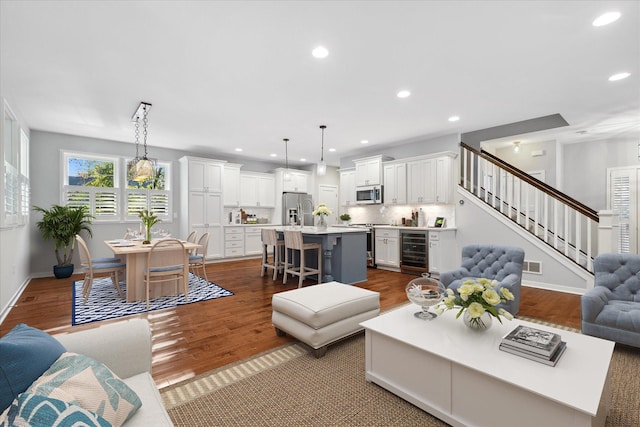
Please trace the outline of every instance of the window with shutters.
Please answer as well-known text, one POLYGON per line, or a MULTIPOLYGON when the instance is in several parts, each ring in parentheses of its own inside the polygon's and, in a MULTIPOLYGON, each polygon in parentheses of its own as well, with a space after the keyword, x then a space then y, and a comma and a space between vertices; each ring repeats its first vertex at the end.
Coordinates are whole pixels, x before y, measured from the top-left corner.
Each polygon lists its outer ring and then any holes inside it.
POLYGON ((160 219, 166 222, 171 221, 171 195, 169 186, 170 180, 170 163, 158 162, 156 169, 156 176, 152 179, 146 181, 140 182, 134 180, 129 171, 127 171, 126 208, 126 220, 138 220, 138 211, 145 209, 154 212, 160 219))
POLYGON ((638 225, 640 217, 640 207, 638 203, 640 199, 640 188, 638 185, 638 177, 640 177, 640 168, 635 167, 608 168, 609 179, 608 192, 608 208, 614 212, 618 217, 618 227, 619 233, 617 237, 618 249, 620 253, 638 253, 638 246, 640 239, 640 233, 638 225))
POLYGON ((120 158, 86 154, 72 153, 63 153, 64 161, 62 203, 74 206, 88 206, 91 214, 95 216, 95 221, 119 221, 121 217, 119 206, 119 190, 118 179, 120 158))
POLYGON ((126 222, 139 221, 138 212, 144 209, 152 211, 165 222, 171 222, 172 218, 170 182, 171 182, 171 162, 157 162, 156 175, 153 179, 141 182, 135 181, 126 166, 129 159, 86 153, 63 152, 63 159, 64 164, 63 173, 63 187, 61 203, 73 206, 87 206, 95 217, 95 222, 126 222))

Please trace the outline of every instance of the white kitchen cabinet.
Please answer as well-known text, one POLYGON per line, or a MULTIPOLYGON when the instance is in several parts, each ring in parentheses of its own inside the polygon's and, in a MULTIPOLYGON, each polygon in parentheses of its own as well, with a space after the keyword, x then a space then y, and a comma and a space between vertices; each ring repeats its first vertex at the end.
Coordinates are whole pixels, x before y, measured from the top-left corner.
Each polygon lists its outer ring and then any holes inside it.
POLYGON ((361 186, 378 185, 382 184, 382 161, 390 158, 388 158, 381 156, 372 157, 354 160, 355 166, 355 174, 356 186, 361 186))
POLYGON ((246 227, 244 230, 244 255, 248 256, 251 255, 258 255, 262 254, 261 228, 257 227, 246 227))
POLYGON ((219 161, 211 161, 207 159, 188 158, 188 171, 189 191, 196 191, 217 192, 222 193, 223 171, 224 163, 219 161))
POLYGON ((206 258, 220 258, 224 255, 222 222, 223 212, 223 195, 222 190, 224 161, 189 157, 183 157, 179 160, 181 177, 180 182, 181 191, 180 222, 180 232, 185 238, 190 232, 196 230, 199 236, 207 232, 209 233, 209 243, 206 258))
POLYGON ((429 203, 435 203, 436 197, 435 198, 436 189, 435 185, 436 175, 436 164, 435 159, 424 159, 407 162, 407 183, 408 203, 412 204, 429 203))
POLYGON ((288 173, 284 172, 282 177, 283 181, 283 191, 288 192, 301 192, 305 193, 308 192, 309 186, 309 174, 308 172, 289 170, 288 173))
POLYGON ((240 169, 241 165, 231 164, 225 164, 224 169, 223 194, 224 206, 231 207, 240 207, 240 169))
POLYGON ((407 196, 409 204, 434 203, 450 203, 453 199, 453 191, 455 180, 453 172, 453 165, 454 153, 447 153, 447 155, 441 155, 434 157, 417 159, 407 162, 407 196))
POLYGON ((384 165, 383 170, 384 177, 383 190, 383 204, 407 204, 407 167, 406 163, 389 163, 384 165))
POLYGON ((349 170, 345 171, 340 171, 340 206, 355 206, 356 189, 355 180, 355 170, 349 170))
POLYGON ((375 227, 375 261, 378 266, 382 268, 389 267, 392 269, 399 269, 400 265, 400 248, 399 229, 383 229, 375 227))
POLYGON ((438 275, 443 272, 458 268, 461 260, 460 254, 457 253, 455 241, 455 229, 443 229, 435 231, 429 231, 429 248, 428 252, 429 264, 429 271, 431 274, 438 275))
POLYGON ((275 180, 272 175, 255 173, 240 173, 240 206, 245 207, 256 207, 271 208, 275 206, 275 180))
POLYGON ((445 156, 436 158, 436 192, 435 196, 436 198, 435 203, 451 203, 453 199, 453 190, 456 179, 453 174, 453 158, 449 156, 445 156))
POLYGON ((225 247, 224 252, 225 257, 240 257, 244 255, 244 231, 243 227, 224 227, 224 243, 225 247))

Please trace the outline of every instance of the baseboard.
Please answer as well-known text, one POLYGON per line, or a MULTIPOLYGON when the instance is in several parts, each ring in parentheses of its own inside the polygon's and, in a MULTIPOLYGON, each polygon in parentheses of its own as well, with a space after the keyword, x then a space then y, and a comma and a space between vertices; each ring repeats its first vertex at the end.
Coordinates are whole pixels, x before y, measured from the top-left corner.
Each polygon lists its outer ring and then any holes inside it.
POLYGON ((527 287, 546 290, 562 292, 567 293, 581 295, 585 294, 587 290, 585 289, 580 289, 573 287, 568 287, 556 284, 552 284, 539 282, 535 282, 527 281, 527 283, 522 283, 522 287, 527 287))
POLYGON ((2 324, 10 311, 17 303, 22 294, 30 282, 33 276, 28 276, 18 289, 17 291, 6 306, 2 308, 2 311, 0 311, 0 324, 2 324))

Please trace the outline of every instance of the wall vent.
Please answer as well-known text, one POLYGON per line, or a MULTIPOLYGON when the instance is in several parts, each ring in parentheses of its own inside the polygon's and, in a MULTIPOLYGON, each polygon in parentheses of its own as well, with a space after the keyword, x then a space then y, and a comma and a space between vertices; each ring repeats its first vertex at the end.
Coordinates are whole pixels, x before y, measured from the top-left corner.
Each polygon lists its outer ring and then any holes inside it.
POLYGON ((542 266, 540 261, 529 261, 525 260, 523 263, 523 272, 537 274, 542 274, 542 266))

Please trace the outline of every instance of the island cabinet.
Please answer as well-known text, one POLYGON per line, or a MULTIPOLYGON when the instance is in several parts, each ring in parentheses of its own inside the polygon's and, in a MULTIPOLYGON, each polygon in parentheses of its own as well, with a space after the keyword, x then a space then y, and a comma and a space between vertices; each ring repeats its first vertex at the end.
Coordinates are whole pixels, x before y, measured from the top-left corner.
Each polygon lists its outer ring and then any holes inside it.
POLYGON ((254 255, 258 255, 262 254, 262 239, 261 235, 262 227, 246 227, 244 235, 244 256, 254 255))
POLYGON ((241 165, 237 164, 224 164, 224 170, 223 193, 224 206, 229 207, 240 207, 240 171, 241 165))
POLYGON ((355 174, 356 186, 363 186, 378 185, 382 184, 382 172, 383 174, 382 165, 383 161, 391 160, 391 158, 383 156, 375 156, 367 158, 359 159, 354 160, 355 166, 355 174))
POLYGON ((405 162, 400 163, 385 163, 383 169, 384 180, 383 183, 383 204, 407 204, 407 166, 405 162))
POLYGON ((223 240, 223 196, 222 189, 224 161, 199 158, 185 156, 179 159, 181 176, 180 183, 181 190, 180 223, 180 233, 185 238, 192 231, 196 231, 198 236, 209 233, 209 242, 206 258, 220 258, 224 255, 223 240))
POLYGON ((407 193, 408 203, 412 204, 423 203, 450 203, 453 199, 453 191, 455 178, 454 175, 453 161, 456 155, 455 153, 447 153, 421 158, 417 158, 407 161, 407 193))
POLYGON ((245 207, 254 207, 273 208, 275 205, 275 180, 274 175, 258 173, 240 173, 240 206, 245 207))
POLYGON ((356 187, 355 182, 355 170, 344 170, 340 172, 340 196, 339 198, 341 206, 355 206, 356 187))
POLYGON ((384 269, 389 269, 395 271, 399 271, 400 265, 400 245, 399 230, 375 227, 375 261, 378 267, 384 269))

